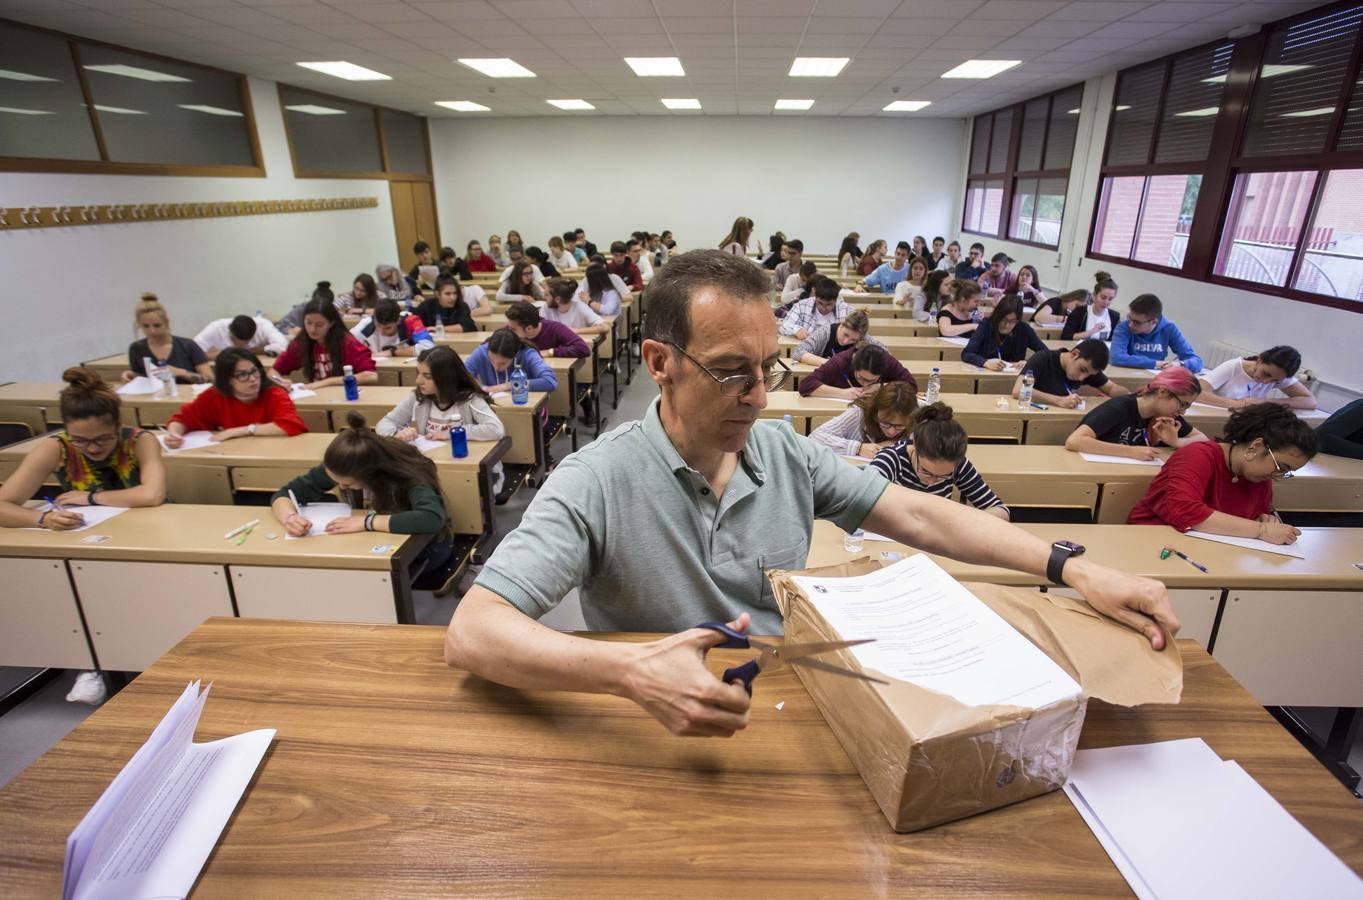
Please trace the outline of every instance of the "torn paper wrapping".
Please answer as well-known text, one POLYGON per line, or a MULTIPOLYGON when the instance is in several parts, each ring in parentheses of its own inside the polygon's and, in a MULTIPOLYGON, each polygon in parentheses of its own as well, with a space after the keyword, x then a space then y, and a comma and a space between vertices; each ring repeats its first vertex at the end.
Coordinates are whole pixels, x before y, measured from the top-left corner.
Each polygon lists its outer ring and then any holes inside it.
MULTIPOLYGON (((1165 652, 1153 652, 1144 636, 1095 614, 1083 603, 1052 594, 985 584, 967 584, 968 590, 1036 645, 1081 685, 1082 694, 1037 710, 1012 706, 971 706, 901 679, 882 685, 799 668, 799 676, 896 832, 910 832, 979 813, 1054 790, 1064 785, 1081 729, 1089 696, 1124 706, 1150 702, 1177 703, 1182 691, 1182 663, 1173 641, 1165 652)), ((874 638, 875 634, 837 634, 795 583, 795 576, 850 577, 880 569, 880 563, 863 558, 846 564, 796 572, 775 571, 768 574, 785 621, 785 639, 795 642, 874 638)), ((860 668, 850 650, 842 650, 829 660, 850 668, 860 668)))

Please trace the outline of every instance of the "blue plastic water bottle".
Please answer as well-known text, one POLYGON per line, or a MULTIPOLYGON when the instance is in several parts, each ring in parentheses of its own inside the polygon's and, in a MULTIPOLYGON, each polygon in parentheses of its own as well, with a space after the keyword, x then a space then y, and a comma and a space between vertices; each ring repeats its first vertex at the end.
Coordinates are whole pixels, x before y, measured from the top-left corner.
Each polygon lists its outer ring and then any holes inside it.
POLYGON ((353 402, 358 401, 359 395, 358 380, 354 374, 352 366, 346 365, 343 370, 344 374, 343 377, 344 391, 346 400, 353 402))
POLYGON ((451 451, 453 458, 464 458, 469 455, 467 433, 460 414, 455 413, 449 432, 451 451))
POLYGON ((529 387, 529 380, 518 363, 513 369, 510 379, 513 403, 517 405, 524 405, 528 403, 529 387))

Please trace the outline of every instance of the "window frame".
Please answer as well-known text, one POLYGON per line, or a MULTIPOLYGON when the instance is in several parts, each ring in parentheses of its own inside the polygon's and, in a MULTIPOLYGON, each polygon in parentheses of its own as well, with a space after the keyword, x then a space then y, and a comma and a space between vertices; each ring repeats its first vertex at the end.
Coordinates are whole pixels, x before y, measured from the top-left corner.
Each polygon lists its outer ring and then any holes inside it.
MULTIPOLYGON (((1064 195, 1068 201, 1069 186, 1074 163, 1074 147, 1071 148, 1069 167, 1055 169, 1017 169, 1027 106, 1042 100, 1046 101, 1046 114, 1043 120, 1044 126, 1038 157, 1040 164, 1044 166, 1051 138, 1054 104, 1059 95, 1078 90, 1082 108, 1084 85, 1080 82, 972 117, 970 121, 971 145, 965 155, 967 169, 964 195, 968 197, 972 184, 1002 180, 1003 186, 998 229, 996 233, 972 230, 966 227, 966 202, 964 198, 959 219, 961 233, 990 238, 1051 251, 1059 250, 1059 233, 1055 245, 1029 239, 1009 237, 1014 199, 1019 181, 1063 180, 1065 184, 1064 195), (1001 114, 1011 114, 1012 127, 1009 137, 1009 147, 1004 169, 997 171, 987 171, 992 151, 996 119, 1001 114), (976 122, 983 117, 988 117, 989 123, 983 143, 988 149, 985 154, 985 172, 969 172, 973 158, 976 122)), ((1035 235, 1035 208, 1031 233, 1035 235)))
POLYGON ((388 181, 434 183, 434 170, 429 132, 429 118, 405 111, 311 89, 279 82, 276 87, 293 174, 298 178, 383 180, 388 181), (285 90, 308 95, 324 100, 368 107, 373 114, 382 171, 343 171, 300 169, 297 158, 283 94, 285 90), (416 117, 421 123, 424 154, 428 173, 396 172, 390 169, 387 138, 383 123, 384 111, 401 115, 416 117))
MULTIPOLYGON (((1152 138, 1146 165, 1107 165, 1118 93, 1114 84, 1088 235, 1084 244, 1086 258, 1231 288, 1363 314, 1363 302, 1305 291, 1292 287, 1298 277, 1309 242, 1303 240, 1314 225, 1331 171, 1363 168, 1363 150, 1335 150, 1348 112, 1348 104, 1363 63, 1363 21, 1358 25, 1348 67, 1343 78, 1322 151, 1306 154, 1247 156, 1243 153, 1254 97, 1271 34, 1299 23, 1359 5, 1359 0, 1341 0, 1268 23, 1255 34, 1234 41, 1223 97, 1213 130, 1207 159, 1201 163, 1153 163, 1159 140, 1158 129, 1152 138), (1232 211, 1237 178, 1257 173, 1313 171, 1317 173, 1284 286, 1256 283, 1215 273, 1216 264, 1232 211), (1138 237, 1151 175, 1203 175, 1182 269, 1094 252, 1093 246, 1103 205, 1104 182, 1111 177, 1146 176, 1135 233, 1138 237)), ((1117 76, 1154 65, 1164 65, 1165 73, 1156 122, 1162 121, 1174 59, 1224 43, 1222 38, 1117 72, 1117 76)))
POLYGON ((70 53, 101 160, 73 160, 44 157, 18 157, 0 156, 0 172, 228 177, 265 177, 266 172, 246 75, 212 66, 75 35, 65 32, 0 17, 0 25, 41 33, 64 39, 70 53), (82 44, 99 47, 163 62, 212 72, 235 79, 240 97, 254 165, 198 165, 118 162, 109 160, 107 148, 85 71, 81 66, 80 48, 82 44))

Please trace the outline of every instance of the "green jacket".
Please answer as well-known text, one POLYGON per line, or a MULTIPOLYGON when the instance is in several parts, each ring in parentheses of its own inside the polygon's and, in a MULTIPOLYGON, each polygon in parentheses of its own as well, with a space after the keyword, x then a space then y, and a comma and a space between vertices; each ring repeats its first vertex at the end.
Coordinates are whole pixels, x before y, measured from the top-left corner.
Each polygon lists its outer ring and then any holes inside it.
MULTIPOLYGON (((388 531, 397 534, 444 534, 447 530, 447 519, 442 498, 436 489, 423 483, 415 485, 410 492, 411 510, 401 511, 377 510, 381 514, 390 514, 388 531)), ((336 489, 336 484, 327 474, 324 466, 319 465, 292 480, 272 496, 271 501, 288 497, 291 490, 299 502, 303 504, 326 501, 328 493, 336 489)))

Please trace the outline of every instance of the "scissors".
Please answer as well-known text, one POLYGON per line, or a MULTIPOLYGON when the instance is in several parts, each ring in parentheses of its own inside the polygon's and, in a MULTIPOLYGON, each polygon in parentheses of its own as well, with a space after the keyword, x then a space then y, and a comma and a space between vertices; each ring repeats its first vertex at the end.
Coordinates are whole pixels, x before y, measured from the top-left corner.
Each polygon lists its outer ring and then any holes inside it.
POLYGON ((752 693, 752 682, 762 670, 768 666, 784 662, 794 665, 800 665, 844 676, 882 684, 890 682, 831 663, 805 657, 871 642, 875 639, 802 643, 773 644, 754 638, 718 622, 705 622, 696 627, 715 631, 726 637, 725 641, 715 646, 724 649, 756 649, 760 651, 759 657, 741 665, 726 670, 721 678, 726 684, 740 679, 750 696, 752 693))

